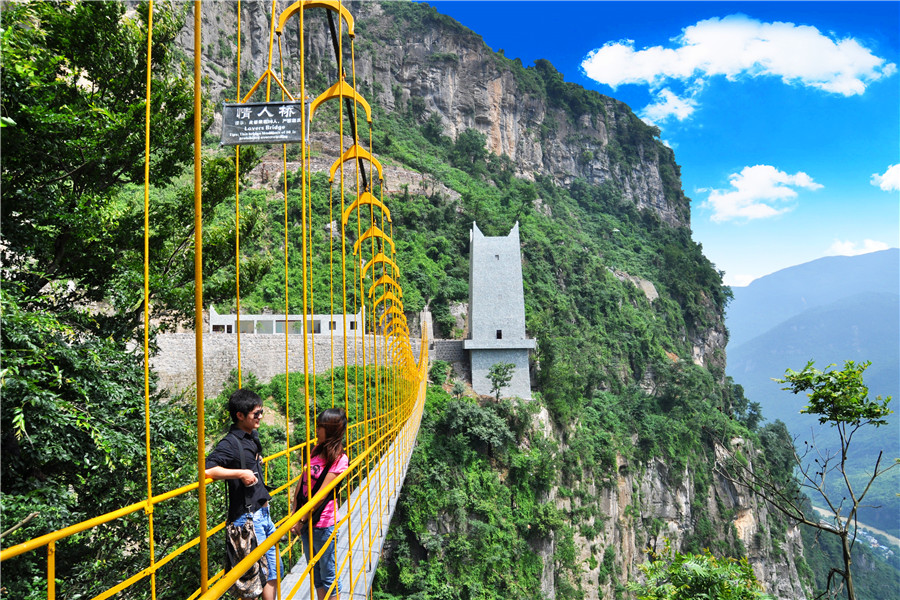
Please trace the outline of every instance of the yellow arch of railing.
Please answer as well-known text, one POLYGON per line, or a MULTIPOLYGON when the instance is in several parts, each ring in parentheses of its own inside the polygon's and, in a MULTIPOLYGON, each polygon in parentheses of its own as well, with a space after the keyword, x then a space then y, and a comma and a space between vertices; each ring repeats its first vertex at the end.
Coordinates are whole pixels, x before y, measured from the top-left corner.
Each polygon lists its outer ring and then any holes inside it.
POLYGON ((403 298, 402 289, 396 281, 388 275, 383 275, 371 285, 368 294, 370 299, 372 299, 378 286, 390 286, 392 290, 396 292, 399 298, 403 298))
POLYGON ((351 38, 355 37, 354 19, 351 13, 337 0, 299 0, 283 11, 279 18, 278 24, 275 29, 275 33, 280 36, 287 21, 299 11, 308 8, 323 8, 337 12, 347 24, 348 30, 348 34, 351 38))
POLYGON ((400 271, 398 266, 392 260, 382 253, 379 253, 366 263, 363 268, 362 276, 365 277, 369 269, 378 263, 382 263, 392 267, 395 277, 400 277, 400 271))
POLYGON ((393 315, 395 315, 399 318, 405 320, 405 314, 399 307, 395 306, 391 306, 384 311, 379 319, 379 327, 382 328, 384 327, 384 320, 393 315))
POLYGON ((377 310, 378 305, 383 302, 389 300, 393 301, 402 311, 403 307, 402 301, 400 301, 392 292, 388 291, 376 300, 373 306, 373 310, 377 310))
POLYGON ((350 98, 363 107, 366 114, 366 121, 372 123, 372 111, 369 103, 348 84, 342 79, 320 95, 311 103, 309 111, 309 120, 312 121, 318 107, 324 102, 331 99, 337 99, 350 98))
POLYGON ((332 165, 329 172, 329 180, 333 181, 336 170, 344 163, 352 160, 357 162, 361 159, 369 161, 377 170, 379 175, 379 179, 383 181, 383 170, 380 162, 371 155, 367 150, 363 148, 357 143, 353 145, 336 161, 332 165))
POLYGON ((366 191, 361 194, 344 212, 342 216, 342 224, 346 226, 351 213, 355 210, 364 205, 370 205, 377 206, 388 221, 392 222, 390 210, 379 200, 370 193, 366 191))
POLYGON ((379 238, 390 244, 392 251, 392 256, 396 252, 394 243, 390 236, 384 233, 380 228, 373 224, 355 243, 353 252, 357 255, 360 245, 367 239, 379 238))

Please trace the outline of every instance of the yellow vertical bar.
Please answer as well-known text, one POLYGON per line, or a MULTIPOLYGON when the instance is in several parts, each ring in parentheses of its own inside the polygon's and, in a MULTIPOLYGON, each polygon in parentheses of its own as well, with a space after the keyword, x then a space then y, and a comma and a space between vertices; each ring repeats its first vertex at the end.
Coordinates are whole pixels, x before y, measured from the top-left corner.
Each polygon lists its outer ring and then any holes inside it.
POLYGON ((48 600, 55 600, 56 596, 55 583, 55 556, 56 550, 55 545, 55 541, 50 541, 47 547, 47 594, 48 600))
POLYGON ((272 66, 274 42, 275 18, 276 0, 272 0, 271 18, 269 36, 269 47, 266 76, 266 88, 265 101, 269 103, 270 99, 272 73, 272 66))
MULTIPOLYGON (((298 11, 299 25, 300 85, 301 112, 303 125, 301 133, 301 187, 302 209, 301 213, 302 229, 302 303, 303 307, 302 322, 304 365, 304 399, 306 422, 305 433, 306 439, 305 450, 306 468, 305 473, 307 491, 312 489, 311 475, 309 467, 311 456, 311 431, 315 433, 310 417, 309 386, 309 356, 308 331, 309 327, 307 287, 308 274, 307 269, 307 211, 306 204, 307 182, 306 173, 307 169, 308 141, 306 137, 308 115, 306 109, 305 68, 305 41, 304 10, 298 11)), ((307 531, 300 535, 306 535, 310 550, 312 550, 312 542, 313 526, 312 519, 308 519, 307 531)), ((314 581, 313 577, 314 569, 310 569, 308 576, 311 600, 315 599, 314 581)))
POLYGON ((149 554, 151 571, 151 598, 155 600, 156 594, 155 552, 153 510, 150 500, 153 496, 152 485, 152 469, 150 427, 150 400, 149 345, 149 204, 150 148, 151 88, 152 79, 151 75, 153 24, 153 0, 149 2, 148 13, 147 58, 145 121, 144 198, 144 308, 143 312, 144 332, 144 376, 145 434, 147 500, 146 510, 148 517, 149 554))
MULTIPOLYGON (((343 26, 344 22, 341 16, 341 10, 338 10, 338 30, 339 50, 337 60, 339 81, 343 80, 344 69, 343 64, 343 26)), ((352 506, 348 511, 347 525, 348 537, 348 546, 350 550, 348 554, 351 589, 350 593, 352 596, 353 582, 353 538, 352 521, 350 513, 352 506)), ((343 108, 344 100, 342 92, 343 88, 339 88, 341 92, 338 101, 341 106, 339 110, 340 130, 340 137, 343 141, 343 108)), ((343 186, 343 161, 341 161, 341 168, 342 172, 341 179, 342 183, 340 201, 342 209, 340 214, 343 215, 343 207, 345 203, 345 196, 343 186)), ((334 350, 332 341, 332 406, 334 406, 334 385, 333 362, 334 350)), ((344 375, 346 383, 347 378, 346 347, 346 336, 344 342, 344 375)), ((345 411, 347 407, 347 391, 345 383, 345 411)), ((358 132, 358 124, 354 122, 353 132, 358 132)), ((334 312, 333 297, 332 291, 332 312, 334 312)), ((341 142, 341 156, 343 153, 343 142, 341 142)), ((339 2, 339 9, 342 9, 342 2, 339 2)), ((334 248, 330 240, 329 247, 334 248)), ((346 310, 344 310, 344 319, 346 319, 346 310)), ((345 432, 349 441, 349 432, 345 432)), ((355 82, 355 71, 352 76, 355 82)), ((348 486, 348 501, 350 495, 348 486)), ((357 160, 357 171, 359 166, 357 160)), ((359 192, 357 188, 357 199, 359 192)), ((354 107, 357 102, 354 100, 354 107)), ((333 270, 330 271, 333 277, 333 270)), ((343 304, 346 306, 346 299, 343 304)), ((342 250, 344 245, 342 240, 342 250)))
POLYGON ((203 304, 202 273, 202 165, 201 140, 202 136, 201 117, 201 62, 202 56, 201 33, 201 0, 194 0, 194 190, 195 212, 194 224, 195 230, 195 340, 197 427, 197 452, 199 507, 200 575, 200 588, 204 594, 208 588, 208 564, 205 459, 205 433, 203 359, 203 304))

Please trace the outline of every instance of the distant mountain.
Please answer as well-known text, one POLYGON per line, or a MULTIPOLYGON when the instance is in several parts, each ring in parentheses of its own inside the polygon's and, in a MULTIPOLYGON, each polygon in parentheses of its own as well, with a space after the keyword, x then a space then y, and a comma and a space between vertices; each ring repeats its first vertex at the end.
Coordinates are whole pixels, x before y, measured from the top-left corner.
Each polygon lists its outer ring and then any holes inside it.
MULTIPOLYGON (((852 469, 860 474, 870 469, 879 450, 883 450, 888 461, 900 456, 900 300, 899 250, 893 249, 863 256, 826 258, 780 271, 737 290, 726 320, 730 331, 738 330, 729 343, 727 373, 743 386, 747 398, 760 403, 766 420, 781 419, 799 440, 809 440, 814 435, 818 444, 834 449, 837 445, 833 428, 819 426, 815 417, 799 414, 807 399, 783 390, 771 379, 782 377, 788 368, 800 370, 812 359, 820 370, 833 363, 841 367, 846 360, 873 362, 864 375, 872 396, 894 396, 889 426, 863 431, 854 439, 852 469)), ((900 479, 899 473, 892 473, 873 490, 875 504, 885 505, 882 509, 864 511, 863 520, 897 535, 900 530, 900 502, 895 495, 900 479)))
POLYGON ((823 306, 859 293, 900 293, 900 249, 892 249, 851 257, 843 256, 827 257, 784 269, 754 281, 747 287, 733 287, 734 298, 727 310, 726 321, 730 334, 729 351, 739 346, 776 325, 808 309, 823 306))
POLYGON ((801 370, 809 359, 816 361, 817 368, 822 369, 832 362, 840 366, 847 360, 862 361, 871 360, 873 364, 866 372, 865 379, 873 395, 896 395, 900 384, 900 350, 898 343, 900 336, 900 294, 873 293, 855 295, 821 307, 812 308, 773 326, 751 340, 735 348, 728 347, 728 374, 744 386, 749 398, 763 403, 765 414, 770 420, 781 419, 790 425, 805 401, 788 393, 790 402, 786 402, 779 388, 771 379, 783 376, 787 368, 801 370))

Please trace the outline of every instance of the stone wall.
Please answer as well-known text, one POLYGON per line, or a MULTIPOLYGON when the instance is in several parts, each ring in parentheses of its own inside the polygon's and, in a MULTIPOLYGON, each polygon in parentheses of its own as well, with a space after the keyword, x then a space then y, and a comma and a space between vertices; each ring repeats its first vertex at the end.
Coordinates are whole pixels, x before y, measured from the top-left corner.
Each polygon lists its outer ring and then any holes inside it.
MULTIPOLYGON (((173 334, 161 334, 156 338, 160 350, 151 360, 151 367, 160 378, 160 387, 174 394, 193 387, 196 381, 195 333, 173 334)), ((241 336, 242 372, 252 372, 262 382, 269 382, 273 376, 285 373, 285 337, 281 335, 266 335, 246 334, 241 336)), ((231 371, 237 368, 237 335, 222 333, 204 333, 203 338, 204 396, 216 396, 222 389, 231 371)), ((343 337, 326 334, 309 336, 309 360, 312 372, 320 373, 344 365, 343 337)), ((367 335, 364 349, 361 337, 356 339, 350 338, 347 350, 347 364, 356 364, 375 363, 375 336, 367 335)), ((302 335, 289 335, 288 340, 287 369, 294 373, 303 371, 304 351, 302 335)), ((378 364, 383 365, 387 360, 383 338, 377 338, 378 364)), ((418 361, 421 340, 411 339, 412 351, 418 361)))
POLYGON ((431 361, 438 360, 442 360, 450 363, 453 368, 454 373, 454 377, 467 381, 471 381, 470 367, 468 355, 464 349, 462 340, 437 339, 432 341, 429 353, 431 361))
POLYGON ((433 341, 430 352, 431 360, 443 360, 451 363, 458 362, 465 362, 467 359, 462 340, 451 340, 439 339, 433 341))

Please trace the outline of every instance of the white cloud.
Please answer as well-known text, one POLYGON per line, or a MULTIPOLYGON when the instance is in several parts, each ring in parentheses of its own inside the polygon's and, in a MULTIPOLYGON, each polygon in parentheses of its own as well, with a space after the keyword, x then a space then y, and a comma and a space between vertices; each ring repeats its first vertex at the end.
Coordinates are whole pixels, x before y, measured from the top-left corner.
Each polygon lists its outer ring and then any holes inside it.
POLYGON ((680 98, 671 91, 667 89, 663 89, 657 95, 657 102, 646 107, 641 111, 640 116, 647 123, 653 125, 660 123, 672 118, 682 121, 688 118, 695 111, 696 103, 692 98, 680 98))
POLYGON ((701 21, 682 30, 682 35, 672 39, 671 47, 657 46, 636 50, 633 39, 611 42, 588 53, 581 66, 586 76, 613 88, 625 84, 644 84, 656 89, 672 81, 681 81, 693 90, 709 77, 724 76, 730 80, 746 77, 772 76, 781 78, 784 83, 801 85, 847 96, 863 94, 868 84, 893 75, 897 65, 875 55, 858 41, 850 37, 838 39, 822 33, 815 27, 783 22, 765 23, 740 14, 701 21))
POLYGON ((826 252, 826 255, 833 256, 854 256, 888 249, 891 247, 886 243, 869 239, 865 239, 860 247, 855 242, 847 241, 835 240, 826 252))
POLYGON ((791 210, 791 206, 787 203, 796 198, 798 194, 795 188, 814 190, 823 188, 804 172, 798 172, 792 175, 779 170, 771 165, 756 165, 743 168, 740 173, 734 173, 729 176, 731 190, 698 190, 710 193, 704 207, 712 209, 713 213, 711 219, 715 222, 720 222, 739 219, 749 220, 773 217, 791 210))
POLYGON ((888 167, 884 174, 873 174, 870 180, 871 184, 885 191, 900 191, 900 164, 896 164, 888 167))

